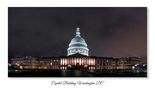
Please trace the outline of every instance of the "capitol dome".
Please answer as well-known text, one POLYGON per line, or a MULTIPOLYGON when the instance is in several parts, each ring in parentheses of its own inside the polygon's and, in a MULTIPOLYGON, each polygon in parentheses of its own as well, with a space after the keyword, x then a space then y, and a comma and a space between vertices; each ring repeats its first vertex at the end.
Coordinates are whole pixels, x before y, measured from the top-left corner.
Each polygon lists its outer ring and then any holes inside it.
POLYGON ((77 28, 76 32, 76 36, 72 39, 69 45, 69 48, 67 50, 67 56, 75 54, 80 54, 88 56, 89 48, 88 50, 87 45, 85 41, 80 35, 80 30, 79 29, 81 28, 77 28))

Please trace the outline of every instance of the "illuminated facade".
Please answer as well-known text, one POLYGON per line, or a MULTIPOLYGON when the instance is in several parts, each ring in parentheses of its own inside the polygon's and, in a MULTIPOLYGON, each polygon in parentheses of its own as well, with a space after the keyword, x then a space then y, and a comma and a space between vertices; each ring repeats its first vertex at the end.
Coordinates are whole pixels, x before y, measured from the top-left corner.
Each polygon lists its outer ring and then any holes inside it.
POLYGON ((134 65, 140 64, 141 58, 135 57, 121 58, 105 57, 87 56, 82 55, 78 54, 74 54, 76 55, 65 56, 57 57, 50 57, 36 58, 32 57, 30 58, 22 57, 24 58, 19 57, 13 58, 11 60, 11 64, 8 64, 17 69, 55 69, 68 70, 66 69, 72 70, 77 69, 82 70, 80 69, 89 70, 112 70, 116 69, 121 70, 128 69, 128 70, 133 68, 134 65))
POLYGON ((137 63, 140 64, 141 58, 135 57, 121 58, 107 57, 103 57, 89 56, 89 50, 85 41, 80 35, 80 31, 78 27, 76 31, 76 36, 72 39, 67 50, 67 56, 53 57, 45 57, 41 58, 33 57, 20 57, 12 58, 10 63, 9 66, 14 68, 17 69, 50 69, 71 70, 79 69, 80 71, 81 69, 88 70, 111 70, 118 69, 122 70, 127 69, 132 69, 137 63))
POLYGON ((72 39, 69 45, 69 48, 67 50, 67 56, 72 55, 79 53, 79 54, 88 56, 89 54, 89 49, 87 48, 87 44, 84 39, 80 36, 80 28, 77 28, 76 32, 76 36, 72 39))

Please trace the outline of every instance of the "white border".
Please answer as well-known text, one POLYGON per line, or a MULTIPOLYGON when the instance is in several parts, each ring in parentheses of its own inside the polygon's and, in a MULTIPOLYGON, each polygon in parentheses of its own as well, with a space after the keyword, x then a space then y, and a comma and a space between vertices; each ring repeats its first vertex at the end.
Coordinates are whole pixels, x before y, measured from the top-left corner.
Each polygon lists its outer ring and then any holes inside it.
POLYGON ((155 47, 154 49, 155 43, 155 39, 154 41, 155 35, 155 15, 154 0, 105 0, 55 0, 2 0, 4 1, 0 1, 0 85, 0 90, 11 90, 9 89, 16 90, 44 90, 61 89, 59 90, 68 89, 78 89, 76 90, 83 89, 100 89, 113 90, 117 89, 122 90, 129 90, 133 89, 134 90, 138 89, 145 90, 150 88, 154 88, 154 80, 155 80, 153 76, 155 76, 154 68, 155 60, 155 47), (8 7, 148 7, 148 54, 149 74, 148 78, 8 78, 7 69, 8 57, 7 53, 8 53, 8 16, 8 7), (52 80, 71 80, 76 81, 80 80, 84 81, 89 80, 103 80, 105 81, 104 85, 100 86, 54 86, 50 85, 50 84, 52 80))

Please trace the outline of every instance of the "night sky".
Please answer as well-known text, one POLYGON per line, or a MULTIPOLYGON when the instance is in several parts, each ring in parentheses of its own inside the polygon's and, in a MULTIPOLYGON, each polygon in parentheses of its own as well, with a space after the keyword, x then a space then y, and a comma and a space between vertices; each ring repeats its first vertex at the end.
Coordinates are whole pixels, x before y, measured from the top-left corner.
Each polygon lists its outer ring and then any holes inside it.
POLYGON ((27 55, 36 56, 58 56, 67 55, 67 51, 68 45, 73 37, 75 36, 76 27, 80 27, 81 36, 83 37, 88 45, 89 50, 89 55, 96 56, 111 56, 115 57, 132 56, 147 56, 147 7, 131 8, 109 8, 105 7, 101 8, 63 8, 57 8, 52 7, 50 8, 34 8, 13 7, 9 7, 8 10, 8 50, 9 56, 23 56, 27 55))

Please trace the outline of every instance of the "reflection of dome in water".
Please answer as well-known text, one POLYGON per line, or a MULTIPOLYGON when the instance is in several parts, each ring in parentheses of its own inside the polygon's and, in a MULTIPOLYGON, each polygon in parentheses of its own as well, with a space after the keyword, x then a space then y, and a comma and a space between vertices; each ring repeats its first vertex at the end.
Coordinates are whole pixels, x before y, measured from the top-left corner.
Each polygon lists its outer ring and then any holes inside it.
POLYGON ((67 56, 75 54, 80 54, 88 56, 89 48, 88 50, 87 45, 84 39, 80 36, 80 31, 78 27, 76 31, 76 36, 72 39, 69 45, 69 48, 67 50, 67 54, 68 52, 67 56))

